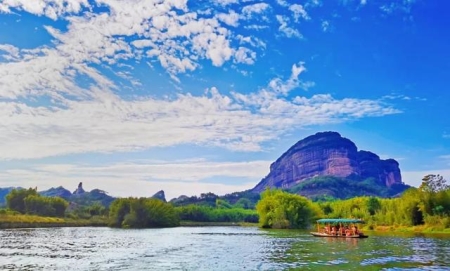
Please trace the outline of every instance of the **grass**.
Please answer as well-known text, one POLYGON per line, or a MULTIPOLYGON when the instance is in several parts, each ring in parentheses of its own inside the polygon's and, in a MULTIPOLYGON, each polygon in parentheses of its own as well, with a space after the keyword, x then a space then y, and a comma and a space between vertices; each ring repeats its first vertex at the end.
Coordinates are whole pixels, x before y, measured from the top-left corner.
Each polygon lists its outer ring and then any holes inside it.
POLYGON ((94 217, 90 219, 77 219, 69 218, 47 217, 38 216, 34 215, 14 214, 0 214, 0 228, 28 228, 51 227, 72 227, 95 226, 107 226, 107 218, 103 217, 94 217))
POLYGON ((439 233, 450 234, 450 228, 444 228, 440 226, 424 225, 420 225, 416 226, 377 226, 373 227, 373 229, 364 228, 363 230, 368 230, 382 232, 397 232, 418 233, 439 233))

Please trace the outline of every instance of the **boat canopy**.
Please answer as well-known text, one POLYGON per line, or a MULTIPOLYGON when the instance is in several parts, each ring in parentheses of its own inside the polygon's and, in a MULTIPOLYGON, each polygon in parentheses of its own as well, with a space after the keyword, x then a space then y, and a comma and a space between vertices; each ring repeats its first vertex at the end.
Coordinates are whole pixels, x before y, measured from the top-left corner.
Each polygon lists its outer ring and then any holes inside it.
POLYGON ((360 224, 366 223, 363 220, 359 219, 320 219, 316 221, 318 222, 316 223, 328 223, 332 224, 343 223, 362 223, 360 224))

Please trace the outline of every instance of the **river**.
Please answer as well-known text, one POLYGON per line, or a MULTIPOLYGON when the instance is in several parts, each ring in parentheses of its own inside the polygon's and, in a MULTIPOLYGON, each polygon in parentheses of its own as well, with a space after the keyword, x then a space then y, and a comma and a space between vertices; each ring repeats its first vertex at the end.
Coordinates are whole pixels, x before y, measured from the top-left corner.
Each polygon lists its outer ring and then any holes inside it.
POLYGON ((450 270, 450 235, 423 236, 394 233, 369 233, 370 237, 366 239, 336 239, 312 237, 306 231, 283 230, 263 230, 253 227, 180 227, 176 228, 131 230, 103 228, 52 228, 0 230, 0 270, 190 270, 413 270, 450 270))

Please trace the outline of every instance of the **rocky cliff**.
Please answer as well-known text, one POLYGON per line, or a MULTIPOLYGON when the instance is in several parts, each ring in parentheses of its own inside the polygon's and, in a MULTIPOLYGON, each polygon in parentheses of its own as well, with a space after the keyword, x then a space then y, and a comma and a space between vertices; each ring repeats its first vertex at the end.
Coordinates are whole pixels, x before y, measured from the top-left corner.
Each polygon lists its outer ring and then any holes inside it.
POLYGON ((165 192, 162 190, 159 191, 152 196, 151 198, 155 198, 160 200, 164 202, 167 202, 165 196, 165 192))
POLYGON ((269 174, 260 181, 252 191, 255 192, 261 192, 267 187, 273 187, 287 189, 292 187, 308 179, 319 176, 331 176, 352 179, 356 181, 371 179, 377 184, 388 188, 396 184, 402 184, 401 175, 398 162, 392 159, 382 160, 376 154, 366 151, 359 151, 354 143, 350 140, 343 137, 337 132, 322 132, 308 137, 298 142, 273 163, 271 164, 269 174))

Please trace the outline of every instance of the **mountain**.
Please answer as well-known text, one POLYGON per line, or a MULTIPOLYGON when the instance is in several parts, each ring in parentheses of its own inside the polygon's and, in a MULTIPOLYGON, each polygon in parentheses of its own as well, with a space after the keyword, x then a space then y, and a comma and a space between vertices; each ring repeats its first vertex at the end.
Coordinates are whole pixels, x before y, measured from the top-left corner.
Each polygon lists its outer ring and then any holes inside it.
POLYGON ((7 194, 9 194, 10 191, 16 188, 17 187, 8 187, 6 188, 0 188, 0 207, 6 205, 6 200, 5 198, 7 194))
POLYGON ((72 196, 72 193, 68 190, 61 186, 58 187, 54 188, 47 189, 49 190, 41 191, 38 193, 42 195, 42 196, 53 197, 59 197, 63 198, 67 200, 72 196))
POLYGON ((280 188, 311 197, 328 196, 343 198, 362 195, 389 196, 400 193, 410 186, 403 184, 398 162, 393 159, 382 160, 378 155, 368 151, 358 150, 357 146, 350 140, 343 137, 337 132, 322 132, 302 139, 290 148, 270 166, 270 173, 258 183, 251 191, 260 193, 267 187, 280 188), (348 191, 342 194, 336 193, 344 189, 348 191), (322 187, 318 189, 317 184, 319 180, 322 187), (322 178, 328 176, 334 178, 322 178))
POLYGON ((165 192, 162 190, 160 190, 151 197, 152 198, 158 199, 164 202, 167 202, 165 196, 165 192))

